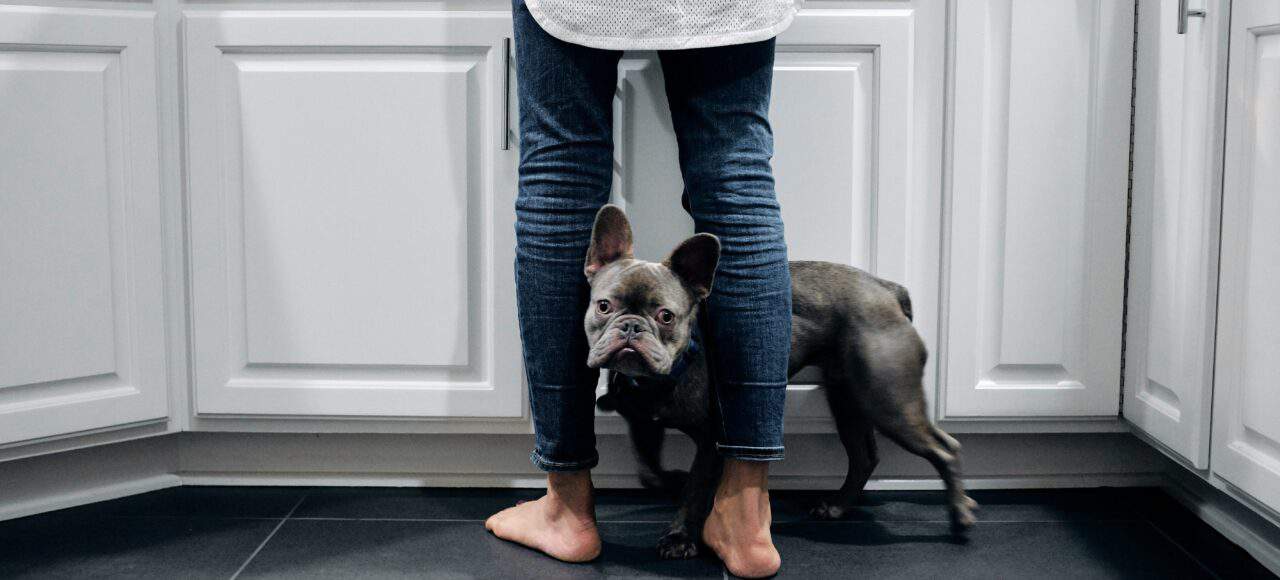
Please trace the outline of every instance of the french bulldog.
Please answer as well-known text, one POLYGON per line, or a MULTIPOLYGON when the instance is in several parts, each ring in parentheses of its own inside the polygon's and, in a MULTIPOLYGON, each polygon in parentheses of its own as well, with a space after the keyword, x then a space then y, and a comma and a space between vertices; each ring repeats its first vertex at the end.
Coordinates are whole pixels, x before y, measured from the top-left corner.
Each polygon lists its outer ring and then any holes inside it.
MULTIPOLYGON (((717 417, 709 352, 715 348, 709 337, 699 343, 699 310, 711 291, 721 247, 716 236, 702 232, 684 240, 660 263, 634 258, 632 229, 622 209, 608 203, 596 215, 584 269, 592 291, 583 324, 590 344, 587 366, 608 371, 608 391, 596 401, 599 408, 616 411, 627 421, 643 486, 679 492, 679 512, 657 544, 662 558, 689 558, 698 554, 703 523, 709 513, 723 462, 715 448, 717 417), (662 469, 661 450, 666 427, 685 432, 697 444, 695 457, 688 473, 662 469)), ((848 474, 841 489, 815 506, 810 514, 821 519, 840 519, 856 501, 877 463, 876 430, 908 451, 931 462, 945 483, 953 533, 961 534, 974 524, 977 504, 965 494, 959 471, 959 443, 927 419, 922 377, 928 352, 912 324, 911 302, 904 287, 849 266, 821 261, 791 261, 792 323, 788 376, 811 364, 821 369, 823 385, 840 439, 848 456, 848 474)))

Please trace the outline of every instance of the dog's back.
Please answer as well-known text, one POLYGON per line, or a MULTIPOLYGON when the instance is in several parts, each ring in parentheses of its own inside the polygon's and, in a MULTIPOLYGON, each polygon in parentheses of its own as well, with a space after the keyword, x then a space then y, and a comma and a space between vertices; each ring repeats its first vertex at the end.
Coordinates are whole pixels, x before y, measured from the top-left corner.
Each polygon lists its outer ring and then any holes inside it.
POLYGON ((849 332, 896 328, 904 332, 909 329, 913 314, 911 301, 907 290, 899 284, 882 279, 853 266, 823 261, 794 260, 790 262, 792 285, 792 349, 789 370, 791 374, 808 365, 821 365, 823 356, 832 354, 826 347, 851 339, 849 332))

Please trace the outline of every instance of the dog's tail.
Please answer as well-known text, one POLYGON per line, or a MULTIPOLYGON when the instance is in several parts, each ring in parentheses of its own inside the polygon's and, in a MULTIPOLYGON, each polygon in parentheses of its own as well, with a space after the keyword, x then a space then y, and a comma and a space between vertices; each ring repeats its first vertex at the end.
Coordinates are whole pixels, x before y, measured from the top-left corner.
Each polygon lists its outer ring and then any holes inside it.
POLYGON ((885 288, 894 294, 904 314, 909 320, 913 320, 913 313, 911 300, 907 290, 901 285, 891 281, 877 278, 877 281, 885 288))

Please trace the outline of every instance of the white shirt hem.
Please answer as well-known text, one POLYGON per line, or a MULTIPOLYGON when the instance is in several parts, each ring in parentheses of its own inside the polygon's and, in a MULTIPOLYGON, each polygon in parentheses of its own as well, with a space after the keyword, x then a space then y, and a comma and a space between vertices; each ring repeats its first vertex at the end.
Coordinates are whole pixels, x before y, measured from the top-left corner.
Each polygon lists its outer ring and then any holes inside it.
POLYGON ((535 20, 548 34, 563 41, 598 49, 617 50, 677 50, 741 44, 763 40, 776 36, 786 29, 793 21, 797 8, 794 3, 784 18, 768 27, 749 30, 681 37, 650 38, 614 37, 602 37, 584 34, 564 28, 554 19, 545 14, 539 0, 524 0, 535 20))

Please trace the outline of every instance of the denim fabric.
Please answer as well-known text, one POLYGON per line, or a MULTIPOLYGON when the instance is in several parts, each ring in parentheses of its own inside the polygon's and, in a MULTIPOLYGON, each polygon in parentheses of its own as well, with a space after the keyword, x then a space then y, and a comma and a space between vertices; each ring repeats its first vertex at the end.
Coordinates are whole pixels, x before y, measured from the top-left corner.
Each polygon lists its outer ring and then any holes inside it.
MULTIPOLYGON (((791 293, 783 226, 771 171, 772 133, 767 119, 775 41, 690 50, 660 51, 685 188, 684 199, 697 231, 718 235, 723 250, 704 320, 721 427, 717 443, 722 455, 746 460, 774 460, 783 458, 783 412, 791 330, 791 293)), ((621 52, 589 48, 560 41, 543 31, 520 0, 513 0, 519 108, 520 156, 515 228, 517 241, 515 272, 519 326, 535 432, 534 464, 547 472, 587 469, 598 464, 594 432, 594 390, 600 373, 585 366, 588 347, 582 321, 590 297, 583 266, 596 211, 609 200, 613 167, 612 104, 621 52)))

